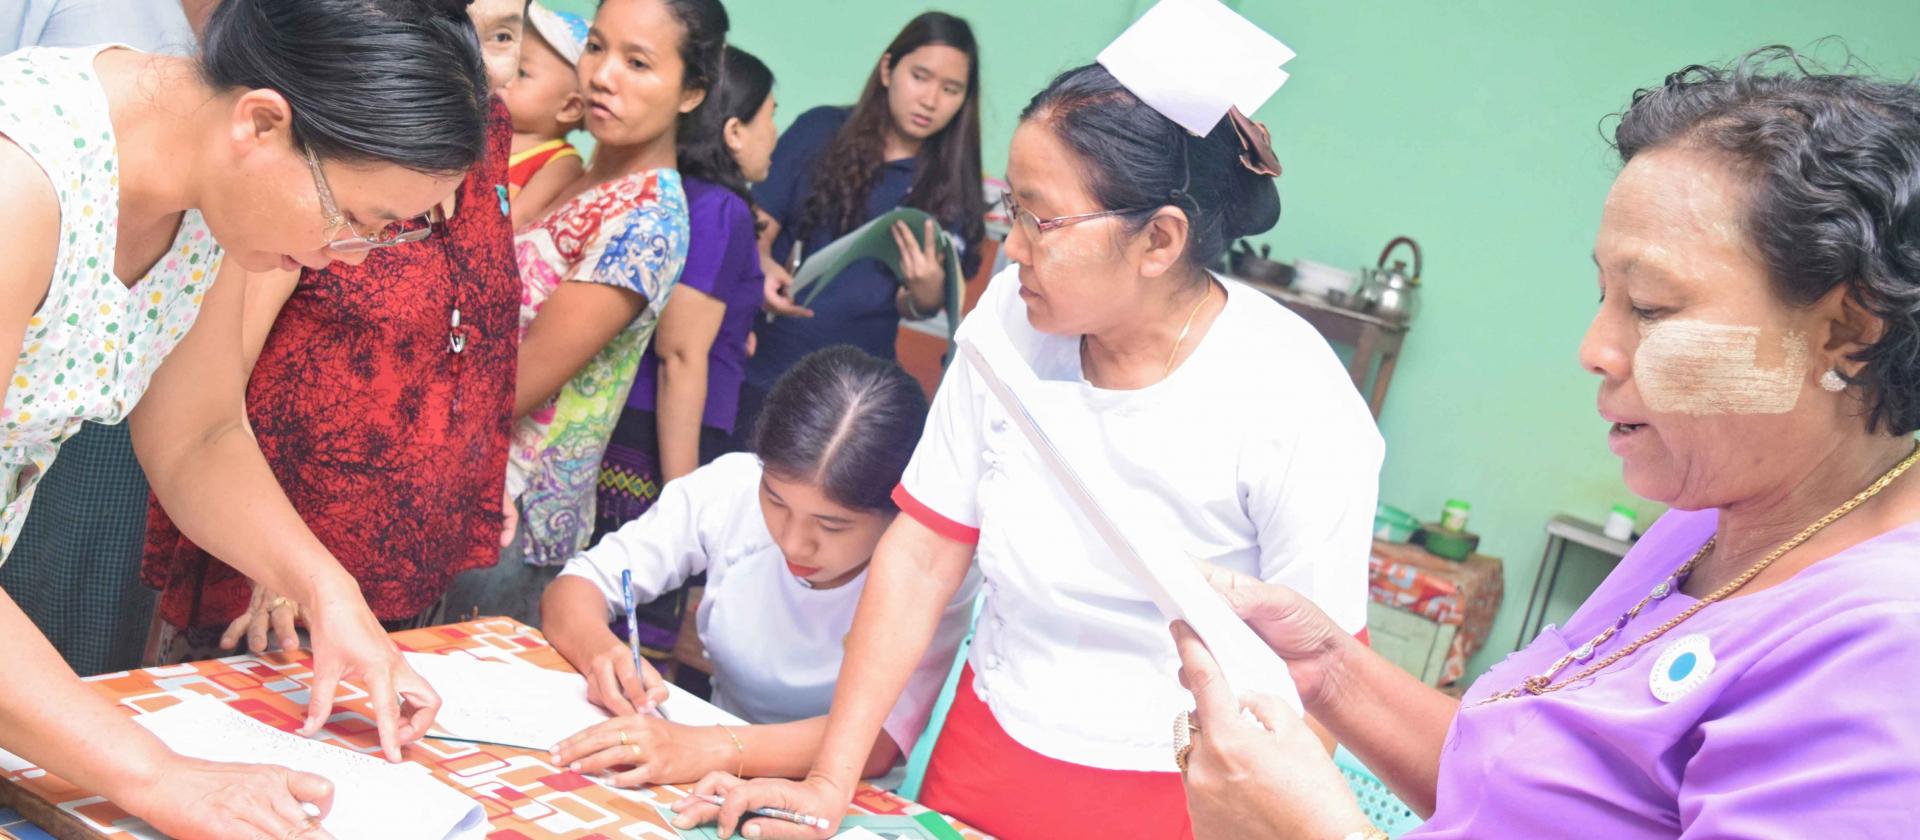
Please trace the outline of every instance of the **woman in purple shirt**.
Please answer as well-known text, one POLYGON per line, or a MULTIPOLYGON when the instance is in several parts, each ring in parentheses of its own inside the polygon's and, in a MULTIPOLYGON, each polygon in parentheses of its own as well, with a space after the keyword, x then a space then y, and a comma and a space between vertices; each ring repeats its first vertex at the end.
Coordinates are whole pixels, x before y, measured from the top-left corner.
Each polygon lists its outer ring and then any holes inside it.
MULTIPOLYGON (((1311 603, 1282 588, 1240 578, 1215 580, 1244 619, 1287 661, 1308 711, 1429 821, 1407 837, 1920 837, 1920 823, 1920 493, 1914 434, 1920 426, 1920 90, 1911 84, 1806 72, 1789 50, 1773 47, 1723 69, 1692 66, 1637 94, 1614 134, 1624 165, 1606 201, 1594 251, 1602 302, 1579 353, 1583 366, 1600 377, 1599 410, 1633 491, 1671 506, 1578 612, 1478 679, 1459 703, 1423 685, 1337 630, 1311 603)), ((1199 638, 1176 624, 1185 682, 1197 697, 1182 763, 1197 837, 1378 837, 1301 719, 1268 697, 1233 698, 1199 638)))

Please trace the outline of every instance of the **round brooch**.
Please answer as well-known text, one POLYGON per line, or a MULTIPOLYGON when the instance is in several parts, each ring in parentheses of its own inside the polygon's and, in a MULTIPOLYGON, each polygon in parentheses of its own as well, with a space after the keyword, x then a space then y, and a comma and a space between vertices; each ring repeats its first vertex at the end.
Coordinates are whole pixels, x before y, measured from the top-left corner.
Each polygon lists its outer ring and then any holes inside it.
POLYGON ((1695 690, 1710 677, 1716 665, 1708 637, 1699 633, 1679 638, 1665 648, 1654 663, 1649 678, 1649 688, 1653 695, 1663 702, 1672 702, 1695 690))

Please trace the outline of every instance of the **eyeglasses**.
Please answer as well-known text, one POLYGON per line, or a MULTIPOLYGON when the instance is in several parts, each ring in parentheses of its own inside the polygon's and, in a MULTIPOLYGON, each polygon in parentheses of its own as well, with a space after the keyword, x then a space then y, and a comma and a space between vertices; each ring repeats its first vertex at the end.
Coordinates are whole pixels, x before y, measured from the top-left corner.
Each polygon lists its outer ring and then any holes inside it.
POLYGON ((1010 220, 1031 240, 1037 238, 1041 233, 1085 221, 1110 216, 1136 212, 1143 208, 1128 210, 1109 210, 1090 213, 1042 219, 1021 207, 1014 198, 1012 192, 1002 193, 1001 202, 1004 211, 1010 220))
POLYGON ((304 156, 313 176, 324 219, 328 226, 324 236, 329 250, 345 253, 356 253, 424 240, 432 233, 432 225, 444 219, 438 206, 419 216, 386 224, 368 234, 360 233, 337 207, 316 156, 309 147, 303 147, 304 156), (338 236, 343 229, 347 232, 345 236, 338 236))

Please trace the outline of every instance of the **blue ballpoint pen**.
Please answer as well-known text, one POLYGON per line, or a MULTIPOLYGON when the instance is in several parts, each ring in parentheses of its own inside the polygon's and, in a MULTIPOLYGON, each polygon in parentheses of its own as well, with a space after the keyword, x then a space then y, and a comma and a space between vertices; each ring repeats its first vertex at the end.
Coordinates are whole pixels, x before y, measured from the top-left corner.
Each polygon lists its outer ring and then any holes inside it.
MULTIPOLYGON (((630 570, 622 570, 621 575, 622 593, 629 634, 628 639, 635 673, 637 680, 644 672, 640 647, 637 640, 637 618, 636 605, 634 601, 630 570)), ((656 705, 649 711, 665 720, 666 715, 663 709, 656 705)))

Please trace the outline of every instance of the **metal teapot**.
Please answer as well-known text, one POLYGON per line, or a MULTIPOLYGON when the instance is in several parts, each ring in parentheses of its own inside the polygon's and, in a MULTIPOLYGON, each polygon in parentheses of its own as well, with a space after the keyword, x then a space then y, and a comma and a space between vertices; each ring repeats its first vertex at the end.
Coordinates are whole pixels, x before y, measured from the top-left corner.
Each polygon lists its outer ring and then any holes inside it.
POLYGON ((1387 320, 1410 322, 1417 311, 1417 295, 1420 279, 1422 258, 1418 244, 1411 237, 1400 236, 1390 241, 1380 255, 1377 268, 1362 269, 1355 302, 1356 308, 1387 320), (1409 275, 1405 261, 1395 260, 1389 268, 1387 259, 1402 243, 1412 251, 1413 267, 1409 275))

